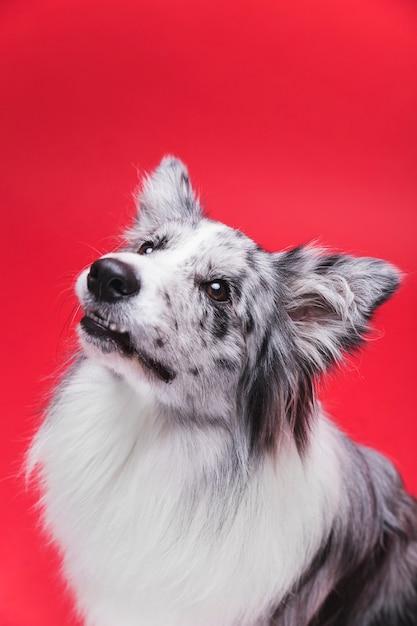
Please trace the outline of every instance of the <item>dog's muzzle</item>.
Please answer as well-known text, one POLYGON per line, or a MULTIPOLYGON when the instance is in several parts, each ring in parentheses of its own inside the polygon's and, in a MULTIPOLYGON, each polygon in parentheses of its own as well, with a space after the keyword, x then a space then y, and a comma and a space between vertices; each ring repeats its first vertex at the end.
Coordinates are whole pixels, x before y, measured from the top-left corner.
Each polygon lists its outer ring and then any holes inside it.
MULTIPOLYGON (((175 374, 172 370, 150 356, 137 349, 128 330, 112 318, 111 307, 105 307, 108 311, 106 315, 90 306, 84 309, 85 316, 81 319, 80 325, 86 336, 108 349, 116 349, 122 354, 129 357, 135 357, 158 377, 166 383, 170 382, 175 378, 175 374)), ((102 258, 92 263, 87 279, 87 287, 97 303, 114 304, 136 295, 140 292, 141 283, 131 266, 117 259, 111 258, 102 258)))

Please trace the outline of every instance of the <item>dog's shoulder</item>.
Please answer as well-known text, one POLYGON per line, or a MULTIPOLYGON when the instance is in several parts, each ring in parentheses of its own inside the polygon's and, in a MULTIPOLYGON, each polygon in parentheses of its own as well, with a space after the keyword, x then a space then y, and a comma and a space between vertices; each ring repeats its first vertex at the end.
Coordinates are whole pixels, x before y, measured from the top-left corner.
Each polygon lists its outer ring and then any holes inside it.
POLYGON ((399 626, 415 626, 417 622, 417 501, 404 490, 400 476, 390 461, 377 452, 346 440, 351 468, 344 487, 345 495, 344 502, 327 539, 296 586, 277 610, 271 622, 271 626, 285 626, 298 623, 310 626, 399 626))

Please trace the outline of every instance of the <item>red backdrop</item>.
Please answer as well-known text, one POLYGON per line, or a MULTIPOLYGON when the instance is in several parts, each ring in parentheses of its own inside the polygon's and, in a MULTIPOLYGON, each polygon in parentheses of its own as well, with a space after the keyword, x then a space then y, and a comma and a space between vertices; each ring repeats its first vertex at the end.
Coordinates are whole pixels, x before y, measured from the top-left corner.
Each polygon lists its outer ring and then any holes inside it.
POLYGON ((410 0, 148 0, 5 0, 0 3, 0 124, 2 228, 2 366, 3 411, 1 415, 0 460, 0 626, 65 626, 71 623, 70 601, 59 582, 56 556, 35 527, 32 496, 26 494, 19 472, 24 450, 46 393, 73 340, 75 298, 71 289, 76 273, 113 243, 112 237, 132 216, 131 192, 137 183, 137 169, 151 169, 166 152, 178 154, 187 164, 211 216, 240 228, 270 250, 315 240, 335 248, 390 259, 407 274, 401 291, 375 318, 381 337, 324 388, 325 403, 342 427, 357 439, 380 449, 397 463, 410 489, 417 493, 416 423, 414 403, 416 337, 417 107, 417 6, 410 0))

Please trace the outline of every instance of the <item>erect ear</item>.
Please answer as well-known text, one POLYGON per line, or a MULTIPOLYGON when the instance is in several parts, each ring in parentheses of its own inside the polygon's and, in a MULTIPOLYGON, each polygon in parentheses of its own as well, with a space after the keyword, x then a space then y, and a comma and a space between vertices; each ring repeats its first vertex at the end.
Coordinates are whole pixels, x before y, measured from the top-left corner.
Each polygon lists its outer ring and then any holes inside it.
POLYGON ((399 285, 400 277, 398 270, 385 261, 371 258, 356 258, 339 254, 330 254, 311 247, 300 247, 285 253, 277 254, 276 259, 280 279, 284 288, 284 305, 289 316, 299 354, 316 370, 323 370, 331 363, 340 359, 344 351, 352 351, 361 344, 369 328, 368 323, 375 309, 386 301, 395 291, 399 285))
POLYGON ((138 226, 147 231, 153 230, 161 224, 170 220, 197 220, 201 218, 202 212, 198 200, 195 195, 190 183, 187 168, 179 159, 171 156, 165 156, 156 170, 144 179, 142 189, 136 196, 136 200, 139 213, 138 218, 138 226))

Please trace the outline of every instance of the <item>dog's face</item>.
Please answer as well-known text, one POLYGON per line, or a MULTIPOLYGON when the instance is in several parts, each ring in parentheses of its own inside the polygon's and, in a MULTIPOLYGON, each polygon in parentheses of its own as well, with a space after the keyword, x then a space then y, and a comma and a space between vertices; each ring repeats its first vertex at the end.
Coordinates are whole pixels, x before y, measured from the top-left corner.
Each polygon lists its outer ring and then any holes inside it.
POLYGON ((247 359, 249 338, 253 325, 253 310, 258 305, 249 303, 247 295, 259 291, 258 275, 246 260, 260 254, 252 241, 222 224, 203 219, 198 221, 169 221, 138 236, 133 236, 128 249, 101 258, 79 277, 77 290, 85 315, 81 325, 81 340, 88 352, 122 375, 128 374, 130 380, 146 381, 166 403, 193 414, 201 415, 202 409, 207 417, 216 417, 229 411, 232 391, 237 386, 242 365, 247 359))
POLYGON ((247 434, 251 447, 271 445, 286 424, 292 430, 301 449, 305 445, 312 402, 314 376, 360 342, 372 311, 396 289, 398 278, 395 269, 381 261, 326 254, 308 247, 270 255, 240 232, 203 217, 184 167, 177 159, 165 158, 152 176, 146 180, 140 197, 138 221, 128 234, 126 247, 122 251, 104 256, 81 274, 77 282, 77 293, 84 312, 80 327, 80 340, 86 352, 142 390, 146 390, 183 423, 219 423, 229 429, 242 428, 247 434))

